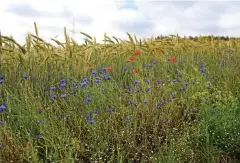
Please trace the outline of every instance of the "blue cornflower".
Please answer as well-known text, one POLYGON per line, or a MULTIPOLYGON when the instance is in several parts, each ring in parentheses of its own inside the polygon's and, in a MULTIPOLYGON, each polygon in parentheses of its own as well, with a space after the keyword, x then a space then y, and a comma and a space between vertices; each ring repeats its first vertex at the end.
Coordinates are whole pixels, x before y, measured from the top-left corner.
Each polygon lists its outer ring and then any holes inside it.
POLYGON ((4 79, 4 75, 0 75, 0 79, 4 79))
POLYGON ((99 110, 97 109, 95 109, 94 112, 94 114, 99 114, 99 110))
POLYGON ((152 64, 149 64, 149 68, 152 68, 152 64))
POLYGON ((135 81, 133 82, 135 86, 138 85, 138 81, 137 80, 133 80, 135 81))
POLYGON ((0 106, 0 112, 4 111, 5 109, 6 111, 7 106, 4 104, 0 106))
POLYGON ((0 84, 1 84, 5 81, 3 79, 0 79, 0 84))
POLYGON ((39 134, 35 136, 36 139, 40 139, 41 137, 41 135, 39 134))
POLYGON ((66 83, 60 83, 60 88, 62 89, 66 87, 66 83))
POLYGON ((128 114, 126 117, 126 120, 130 120, 130 116, 128 114))
POLYGON ((105 77, 106 80, 110 80, 111 78, 111 76, 107 75, 105 77))
POLYGON ((144 100, 144 104, 147 104, 147 100, 144 100))
POLYGON ((88 121, 91 117, 92 116, 88 113, 89 114, 85 114, 87 115, 85 116, 88 121))
POLYGON ((109 110, 109 113, 111 113, 115 112, 115 109, 113 108, 109 110))
POLYGON ((88 98, 84 99, 84 103, 87 103, 91 101, 91 98, 87 97, 88 98))
POLYGON ((156 63, 156 61, 154 61, 153 60, 152 65, 155 65, 156 63))
POLYGON ((102 74, 103 70, 99 70, 98 73, 101 74, 102 74))
POLYGON ((155 82, 158 84, 162 84, 163 82, 163 81, 159 79, 155 82))
POLYGON ((42 113, 42 109, 37 109, 37 113, 39 114, 42 113))
POLYGON ((150 84, 150 80, 147 79, 146 82, 148 84, 150 84))
POLYGON ((40 124, 42 123, 42 120, 37 120, 37 123, 40 124))
POLYGON ((202 67, 200 69, 201 74, 202 73, 206 73, 206 69, 202 67))
POLYGON ((60 83, 65 83, 66 81, 66 79, 64 78, 60 80, 60 83))
POLYGON ((50 88, 51 91, 55 91, 57 88, 54 86, 50 88))
POLYGON ((173 92, 170 96, 170 99, 174 99, 175 98, 175 94, 173 92))
POLYGON ((212 112, 212 114, 216 114, 216 109, 213 109, 212 112))
POLYGON ((96 83, 98 84, 102 81, 100 79, 96 79, 95 82, 96 83))
POLYGON ((0 120, 0 125, 3 125, 5 123, 1 121, 0 120))
POLYGON ((85 81, 81 83, 81 87, 86 87, 87 85, 87 81, 86 83, 85 81))
POLYGON ((179 87, 179 91, 184 91, 185 89, 181 87, 180 89, 179 87))
POLYGON ((27 79, 31 76, 27 75, 22 76, 25 78, 23 79, 27 79))
POLYGON ((129 69, 126 67, 125 66, 124 71, 127 71, 129 69))
POLYGON ((161 107, 161 105, 157 104, 156 107, 158 109, 162 108, 161 107))
POLYGON ((56 99, 57 97, 57 95, 52 95, 51 97, 52 99, 56 99))
POLYGON ((93 124, 95 122, 92 118, 91 120, 88 120, 89 125, 90 124, 93 124))
POLYGON ((3 146, 0 142, 0 150, 3 146))
POLYGON ((184 82, 183 84, 184 86, 188 86, 188 82, 184 82))
POLYGON ((129 102, 130 105, 134 104, 134 102, 135 101, 131 100, 129 102))
POLYGON ((64 98, 64 100, 67 96, 67 94, 63 94, 62 93, 61 98, 64 98))
POLYGON ((150 87, 147 87, 146 90, 147 93, 149 93, 150 89, 150 87))
POLYGON ((167 61, 170 61, 170 58, 167 58, 167 61))
POLYGON ((62 120, 63 119, 66 118, 66 115, 61 115, 62 120))
POLYGON ((175 83, 180 81, 177 79, 173 79, 172 82, 175 83))
POLYGON ((97 73, 96 69, 95 71, 94 69, 91 73, 92 75, 96 75, 97 73))

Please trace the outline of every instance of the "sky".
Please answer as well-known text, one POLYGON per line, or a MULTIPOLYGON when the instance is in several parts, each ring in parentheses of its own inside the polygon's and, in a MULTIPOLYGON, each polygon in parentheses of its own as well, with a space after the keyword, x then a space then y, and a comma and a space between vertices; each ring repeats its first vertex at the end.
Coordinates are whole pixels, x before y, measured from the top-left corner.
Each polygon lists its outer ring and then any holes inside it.
POLYGON ((84 36, 79 33, 84 32, 95 37, 100 44, 103 39, 105 33, 110 37, 114 36, 123 39, 127 39, 127 32, 140 38, 145 38, 156 37, 161 35, 178 34, 181 36, 188 36, 211 35, 240 37, 240 1, 222 1, 218 0, 206 1, 176 1, 148 0, 2 0, 0 7, 0 31, 2 35, 11 36, 20 44, 24 44, 27 33, 29 32, 34 34, 34 22, 36 22, 38 27, 40 37, 49 42, 52 37, 64 42, 64 27, 66 27, 68 34, 78 42, 82 44, 84 36))

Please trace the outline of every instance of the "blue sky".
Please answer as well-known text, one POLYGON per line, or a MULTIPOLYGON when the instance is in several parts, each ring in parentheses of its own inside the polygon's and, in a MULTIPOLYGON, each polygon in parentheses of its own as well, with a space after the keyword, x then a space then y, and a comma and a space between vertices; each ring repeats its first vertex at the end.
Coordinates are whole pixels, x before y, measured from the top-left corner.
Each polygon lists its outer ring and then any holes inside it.
POLYGON ((52 38, 58 35, 57 39, 64 41, 63 28, 66 27, 70 36, 79 42, 83 42, 81 32, 85 32, 96 37, 99 42, 103 39, 105 31, 108 36, 115 36, 123 39, 127 39, 126 32, 134 34, 139 38, 148 38, 152 36, 175 34, 182 36, 187 36, 206 35, 210 34, 222 36, 233 36, 240 37, 240 1, 222 1, 218 0, 208 1, 169 1, 153 0, 149 1, 145 0, 134 0, 130 1, 124 0, 40 0, 6 0, 1 2, 0 9, 0 30, 3 35, 13 36, 19 43, 24 43, 26 34, 29 32, 34 33, 34 28, 33 23, 36 22, 39 28, 39 33, 40 37, 48 41, 52 38))

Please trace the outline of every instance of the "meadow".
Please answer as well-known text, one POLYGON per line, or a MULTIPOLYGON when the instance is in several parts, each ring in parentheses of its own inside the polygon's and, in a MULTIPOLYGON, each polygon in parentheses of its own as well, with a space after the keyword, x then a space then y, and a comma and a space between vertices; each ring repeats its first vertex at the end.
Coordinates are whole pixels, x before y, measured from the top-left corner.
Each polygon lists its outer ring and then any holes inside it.
POLYGON ((195 41, 173 35, 165 38, 142 40, 127 33, 129 40, 125 41, 115 37, 104 36, 104 43, 98 44, 95 38, 83 33, 83 37, 87 40, 87 45, 80 45, 70 37, 64 29, 65 42, 51 39, 58 46, 48 43, 41 38, 35 23, 35 33, 27 36, 25 45, 20 45, 11 37, 0 35, 0 162, 7 163, 18 163, 22 162, 37 163, 88 163, 92 162, 131 163, 233 163, 240 162, 240 40, 231 40, 227 41, 210 39, 200 37, 195 41))

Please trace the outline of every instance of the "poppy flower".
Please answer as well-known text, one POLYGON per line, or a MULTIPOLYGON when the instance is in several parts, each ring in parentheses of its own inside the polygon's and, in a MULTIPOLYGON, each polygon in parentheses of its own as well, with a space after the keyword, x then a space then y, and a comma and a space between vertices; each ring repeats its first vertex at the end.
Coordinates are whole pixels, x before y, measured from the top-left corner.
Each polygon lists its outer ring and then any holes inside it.
POLYGON ((130 61, 134 61, 134 57, 130 57, 130 61))
POLYGON ((108 66, 110 67, 107 67, 107 71, 111 71, 112 70, 112 66, 108 66))
POLYGON ((140 71, 137 69, 135 69, 134 72, 136 74, 140 71))
POLYGON ((140 52, 139 50, 136 50, 135 53, 137 56, 141 53, 140 52))
POLYGON ((174 55, 172 58, 171 56, 170 62, 172 62, 172 63, 176 61, 176 57, 174 55))

